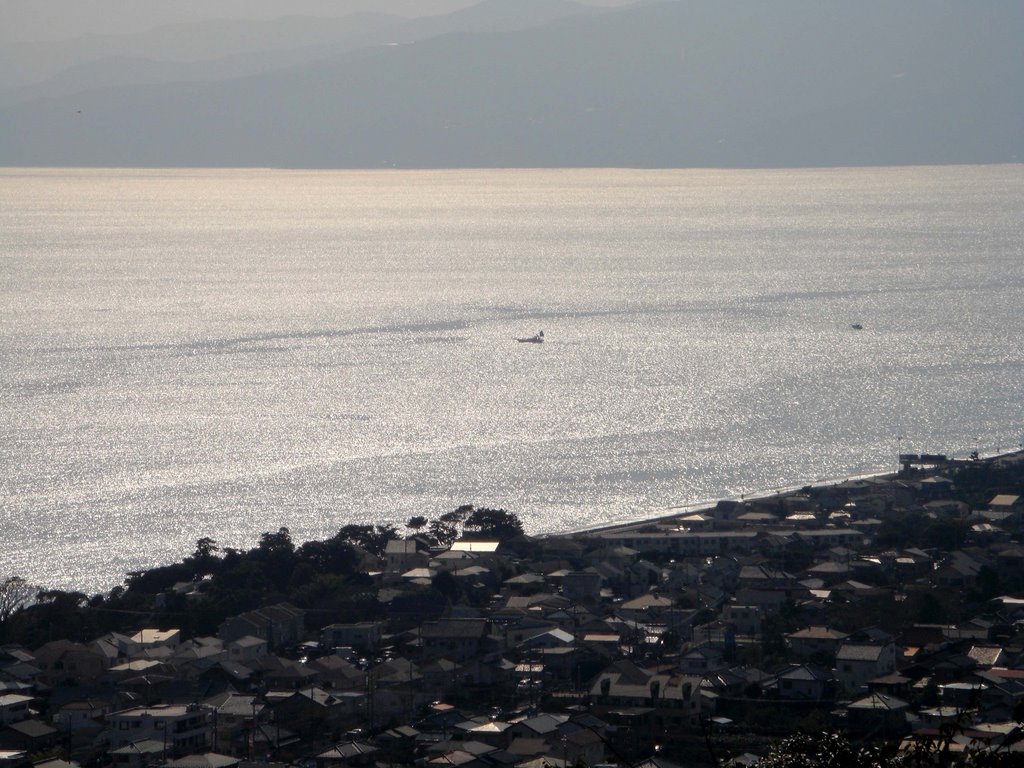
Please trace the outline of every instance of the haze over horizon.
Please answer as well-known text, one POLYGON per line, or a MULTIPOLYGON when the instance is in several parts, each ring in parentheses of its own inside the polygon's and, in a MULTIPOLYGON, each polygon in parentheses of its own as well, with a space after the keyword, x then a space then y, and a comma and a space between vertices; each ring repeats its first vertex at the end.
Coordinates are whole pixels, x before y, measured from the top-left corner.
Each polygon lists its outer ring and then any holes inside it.
MULTIPOLYGON (((20 0, 0 0, 0 43, 68 40, 77 37, 103 35, 122 35, 145 32, 164 25, 189 24, 222 19, 270 21, 291 16, 311 16, 337 18, 356 13, 378 13, 412 18, 442 15, 479 4, 482 0, 291 0, 286 3, 281 0, 180 0, 170 3, 159 0, 93 0, 87 4, 74 0, 34 0, 30 4, 20 0)), ((633 5, 651 0, 575 0, 581 5, 604 7, 633 5)), ((520 0, 496 0, 513 6, 520 0)))
POLYGON ((84 7, 62 0, 26 4, 0 1, 0 166, 187 167, 769 167, 1020 162, 1024 154, 1024 6, 1008 2, 968 5, 951 2, 857 3, 780 0, 770 5, 702 0, 627 3, 620 0, 428 0, 304 0, 286 5, 271 0, 166 3, 107 0, 84 7))

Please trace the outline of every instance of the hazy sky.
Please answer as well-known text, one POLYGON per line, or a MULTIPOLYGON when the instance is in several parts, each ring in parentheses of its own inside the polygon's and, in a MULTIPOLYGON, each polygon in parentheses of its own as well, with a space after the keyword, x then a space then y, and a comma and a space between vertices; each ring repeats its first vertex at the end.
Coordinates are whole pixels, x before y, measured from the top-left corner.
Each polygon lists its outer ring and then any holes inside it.
MULTIPOLYGON (((481 0, 88 0, 0 0, 0 42, 60 39, 89 34, 112 34, 143 31, 158 25, 217 18, 265 19, 294 15, 341 16, 349 13, 369 11, 410 16, 438 14, 477 4, 481 0)), ((583 4, 601 6, 619 6, 632 4, 638 0, 576 0, 583 4)), ((517 0, 487 0, 491 2, 513 2, 517 0)))
POLYGON ((1019 1, 891 0, 705 0, 665 1, 587 0, 588 4, 628 6, 602 12, 568 0, 30 0, 0 0, 0 29, 9 35, 50 35, 51 39, 0 45, 0 165, 134 167, 771 167, 1019 162, 1024 155, 1024 58, 1024 5, 1019 1))

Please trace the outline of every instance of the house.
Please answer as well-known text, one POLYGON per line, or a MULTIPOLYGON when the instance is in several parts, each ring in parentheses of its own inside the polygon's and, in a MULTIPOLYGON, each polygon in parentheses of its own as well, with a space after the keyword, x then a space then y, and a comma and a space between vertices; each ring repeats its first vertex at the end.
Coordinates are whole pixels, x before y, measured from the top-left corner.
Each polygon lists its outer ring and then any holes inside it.
POLYGON ((727 603, 722 609, 722 621, 731 625, 736 635, 753 636, 759 636, 762 631, 762 610, 757 606, 747 605, 736 603, 727 603))
POLYGON ((991 499, 988 505, 989 510, 996 512, 1001 512, 1006 513, 1015 521, 1019 520, 1024 510, 1024 497, 1012 494, 998 494, 991 499))
POLYGON ((829 586, 843 581, 850 578, 852 574, 852 567, 850 563, 827 560, 827 561, 817 564, 806 570, 806 575, 811 578, 816 578, 821 580, 824 585, 829 586))
POLYGON ((570 571, 562 576, 562 594, 567 598, 573 601, 599 601, 602 578, 599 573, 592 571, 570 571))
POLYGON ((719 669, 724 666, 722 659, 722 650, 705 645, 691 650, 679 658, 679 667, 685 673, 691 675, 699 675, 719 669))
MULTIPOLYGON (((692 634, 692 641, 701 646, 712 647, 720 652, 727 650, 731 653, 735 651, 736 637, 735 627, 730 623, 719 620, 716 620, 694 627, 692 634)), ((687 671, 696 671, 688 668, 687 671)))
POLYGON ((794 576, 782 570, 765 565, 745 565, 740 568, 737 578, 739 588, 768 589, 776 589, 787 590, 797 586, 797 581, 794 576))
POLYGON ((207 669, 218 662, 229 658, 229 654, 224 648, 219 638, 196 638, 180 644, 168 659, 174 664, 201 670, 207 669))
POLYGON ((363 651, 373 651, 380 645, 383 635, 384 622, 379 621, 364 621, 352 623, 337 623, 326 626, 321 632, 321 646, 326 649, 349 647, 363 651))
POLYGON ((449 546, 449 551, 456 552, 468 552, 486 555, 494 555, 501 552, 503 548, 502 542, 495 540, 482 540, 458 539, 449 546))
POLYGON ((117 632, 110 632, 88 643, 88 647, 95 652, 103 656, 107 661, 108 666, 116 664, 124 660, 137 658, 144 655, 141 646, 128 635, 117 632))
POLYGON ((420 731, 408 725, 401 725, 386 730, 376 736, 374 740, 376 745, 380 747, 383 753, 379 762, 386 762, 390 765, 395 763, 410 764, 414 761, 416 741, 420 735, 420 731))
POLYGON ((142 740, 130 742, 121 747, 109 751, 109 755, 115 768, 150 768, 154 766, 161 766, 166 762, 167 748, 162 739, 142 739, 142 740))
POLYGON ((66 640, 56 640, 42 646, 34 651, 35 663, 40 671, 40 679, 48 685, 58 685, 69 681, 84 684, 94 683, 105 674, 111 662, 101 653, 84 645, 66 640))
POLYGON ((641 621, 656 620, 664 611, 672 608, 673 602, 670 598, 649 592, 621 604, 618 612, 622 617, 641 621))
POLYGON ((268 641, 264 638, 248 635, 224 644, 227 650, 228 658, 231 662, 247 665, 251 665, 268 654, 268 641))
POLYGON ((38 719, 33 718, 18 721, 0 728, 0 747, 16 750, 24 750, 31 754, 37 754, 53 748, 58 743, 59 731, 38 719))
POLYGON ((953 487, 953 483, 950 479, 940 475, 936 475, 924 479, 914 484, 919 498, 927 500, 947 499, 951 497, 953 487))
POLYGON ((0 695, 0 726, 4 726, 30 719, 34 714, 30 708, 30 704, 34 701, 34 697, 18 694, 8 694, 0 695))
POLYGON ((692 514, 681 516, 677 521, 680 528, 693 531, 704 531, 713 530, 716 525, 716 521, 712 514, 702 513, 692 513, 692 514))
POLYGON ((750 511, 739 515, 735 518, 737 525, 744 527, 773 525, 779 522, 779 518, 775 515, 767 512, 750 511))
POLYGON ((273 721, 304 736, 312 737, 324 733, 329 733, 343 724, 364 717, 365 696, 357 695, 334 694, 314 685, 297 691, 269 692, 266 696, 267 704, 273 712, 273 721))
POLYGON ((573 646, 575 641, 574 635, 559 629, 554 629, 533 636, 525 640, 518 646, 521 651, 530 651, 546 649, 564 648, 573 646))
POLYGON ((809 626, 787 635, 787 642, 794 656, 801 659, 808 659, 816 655, 828 658, 833 658, 841 645, 848 635, 844 632, 824 626, 809 626))
POLYGON ((6 647, 0 647, 0 690, 4 690, 2 686, 3 681, 15 681, 31 685, 35 684, 41 671, 35 664, 35 657, 24 649, 13 646, 6 647))
POLYGON ((585 633, 582 638, 580 647, 595 656, 607 659, 613 659, 620 655, 621 649, 621 640, 619 635, 615 633, 602 633, 594 632, 592 633, 585 633))
POLYGON ((379 747, 364 741, 348 741, 337 744, 330 749, 316 755, 315 760, 316 768, 333 768, 337 766, 369 766, 374 765, 376 753, 380 751, 379 747))
POLYGON ((868 644, 844 642, 837 651, 835 661, 835 676, 845 691, 852 692, 865 688, 870 680, 895 672, 896 666, 896 652, 894 643, 876 644, 868 644))
POLYGON ((776 696, 781 700, 804 701, 823 701, 832 690, 832 676, 829 671, 812 665, 801 664, 791 666, 778 674, 769 689, 773 689, 776 696))
POLYGON ((53 715, 53 723, 62 733, 96 730, 100 729, 102 721, 111 710, 111 705, 106 701, 99 699, 86 698, 70 701, 59 708, 53 715))
POLYGON ((974 557, 963 551, 958 550, 947 555, 938 565, 933 574, 933 578, 936 585, 944 587, 962 588, 972 586, 976 583, 978 575, 984 564, 974 557))
POLYGON ((898 579, 906 581, 928 574, 932 569, 933 559, 929 554, 917 548, 908 548, 897 553, 893 553, 894 557, 884 556, 883 563, 890 567, 898 579))
POLYGON ((235 768, 241 762, 239 758, 212 752, 205 752, 200 754, 192 754, 170 761, 166 764, 165 768, 235 768))
POLYGON ((422 674, 409 664, 407 673, 397 670, 373 680, 370 694, 371 710, 374 716, 385 722, 393 718, 405 718, 407 722, 413 714, 432 701, 437 699, 436 695, 423 684, 422 674))
POLYGON ((204 701, 202 706, 211 712, 214 728, 214 743, 217 748, 223 748, 231 744, 240 744, 250 735, 253 723, 258 723, 263 719, 266 708, 254 695, 225 692, 204 701))
POLYGON ((139 652, 144 652, 156 648, 167 648, 173 650, 179 646, 181 641, 181 633, 179 629, 162 630, 149 628, 141 630, 131 637, 131 641, 137 646, 139 652))
POLYGON ((964 502, 951 499, 939 499, 927 502, 922 507, 928 516, 940 519, 964 519, 970 511, 970 507, 964 502))
POLYGON ((1003 648, 999 646, 975 645, 970 648, 967 654, 976 664, 980 668, 1003 667, 1007 666, 1010 660, 1009 656, 1003 648))
POLYGON ((442 656, 459 661, 464 661, 481 653, 485 640, 490 636, 490 623, 484 619, 443 619, 435 621, 426 621, 420 628, 420 636, 424 656, 429 657, 442 656))
POLYGON ((571 765, 586 765, 593 766, 604 764, 606 759, 605 738, 589 728, 579 728, 565 733, 563 728, 563 734, 560 739, 558 754, 571 765))
POLYGON ((313 659, 307 662, 307 666, 316 672, 321 683, 325 687, 332 690, 364 690, 366 683, 366 673, 339 655, 329 655, 313 659))
POLYGON ((431 555, 424 542, 417 538, 410 539, 392 539, 387 542, 384 554, 385 564, 384 568, 386 574, 401 574, 413 569, 427 566, 431 555))
POLYGON ((271 649, 302 642, 304 634, 304 611, 286 603, 280 603, 275 605, 267 606, 232 617, 223 622, 218 629, 218 635, 224 644, 250 636, 265 640, 271 649))
POLYGON ((261 676, 266 686, 272 689, 296 690, 315 684, 319 681, 319 674, 317 670, 300 662, 272 655, 261 658, 253 667, 254 671, 261 676))
POLYGON ((208 747, 212 730, 208 711, 196 705, 171 705, 163 704, 146 707, 138 707, 111 713, 107 719, 108 728, 107 733, 110 745, 115 748, 145 739, 161 741, 166 745, 168 753, 181 756, 208 747))
POLYGON ((456 726, 455 731, 463 741, 479 742, 490 746, 496 749, 507 747, 510 739, 507 733, 511 727, 511 723, 494 720, 488 720, 484 722, 478 722, 474 720, 469 720, 456 726))
POLYGON ((907 729, 907 715, 909 708, 909 703, 896 697, 876 692, 850 703, 846 708, 846 726, 852 733, 894 736, 904 733, 907 729))
POLYGON ((248 666, 228 661, 218 661, 200 673, 198 677, 199 681, 204 687, 208 694, 212 694, 229 690, 235 690, 248 686, 254 678, 255 674, 254 670, 248 666))
POLYGON ((113 684, 123 686, 130 680, 147 676, 154 676, 149 679, 156 679, 155 675, 167 680, 174 679, 174 669, 162 661, 141 658, 130 661, 126 661, 111 667, 104 678, 110 680, 113 684))
POLYGON ((624 709, 652 709, 652 724, 655 729, 691 728, 698 727, 702 717, 711 712, 711 703, 701 695, 701 676, 691 675, 650 674, 636 668, 631 669, 615 665, 597 677, 590 690, 593 711, 600 715, 620 712, 624 709))

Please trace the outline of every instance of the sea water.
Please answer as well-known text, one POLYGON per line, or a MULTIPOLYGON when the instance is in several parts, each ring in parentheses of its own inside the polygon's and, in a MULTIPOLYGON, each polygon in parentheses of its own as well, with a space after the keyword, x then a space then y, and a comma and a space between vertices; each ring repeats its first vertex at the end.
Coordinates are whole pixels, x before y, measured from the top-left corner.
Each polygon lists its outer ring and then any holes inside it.
POLYGON ((748 171, 686 170, 329 171, 0 169, 0 575, 19 574, 38 584, 94 592, 119 583, 127 571, 182 558, 203 535, 229 546, 251 548, 262 532, 288 526, 295 541, 330 536, 347 522, 403 524, 411 515, 435 516, 462 504, 497 506, 518 514, 532 534, 661 515, 672 507, 894 468, 898 450, 965 454, 1014 448, 1024 440, 1024 166, 748 171), (543 345, 516 342, 544 329, 543 345))

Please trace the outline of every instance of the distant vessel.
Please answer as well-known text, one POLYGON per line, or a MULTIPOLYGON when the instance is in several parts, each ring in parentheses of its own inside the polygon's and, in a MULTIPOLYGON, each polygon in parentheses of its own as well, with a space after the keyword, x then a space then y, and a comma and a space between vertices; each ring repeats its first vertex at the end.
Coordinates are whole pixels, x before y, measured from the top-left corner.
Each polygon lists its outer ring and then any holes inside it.
POLYGON ((863 330, 863 325, 860 323, 852 323, 850 327, 855 330, 863 330))
POLYGON ((537 334, 531 337, 521 337, 515 338, 515 341, 522 343, 534 343, 538 344, 544 342, 544 331, 540 330, 537 334))

